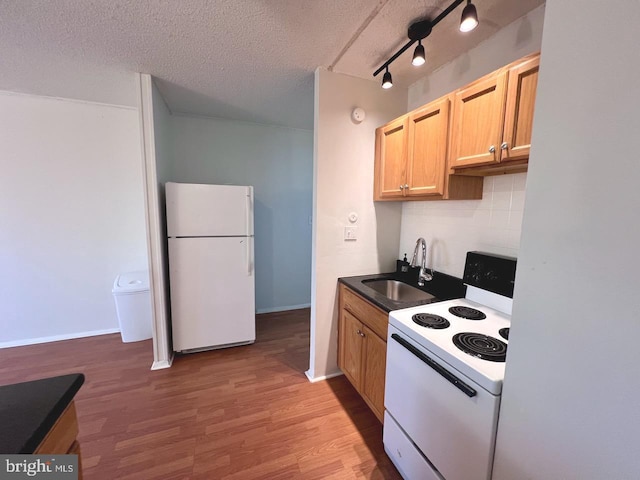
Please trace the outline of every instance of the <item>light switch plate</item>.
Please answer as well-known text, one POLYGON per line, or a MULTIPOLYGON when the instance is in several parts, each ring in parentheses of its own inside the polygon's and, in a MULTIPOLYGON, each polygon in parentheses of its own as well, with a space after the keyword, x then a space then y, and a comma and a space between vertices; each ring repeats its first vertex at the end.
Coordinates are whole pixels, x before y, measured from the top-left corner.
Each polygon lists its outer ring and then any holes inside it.
POLYGON ((347 241, 356 240, 357 238, 357 227, 353 226, 345 226, 344 229, 344 240, 347 241))

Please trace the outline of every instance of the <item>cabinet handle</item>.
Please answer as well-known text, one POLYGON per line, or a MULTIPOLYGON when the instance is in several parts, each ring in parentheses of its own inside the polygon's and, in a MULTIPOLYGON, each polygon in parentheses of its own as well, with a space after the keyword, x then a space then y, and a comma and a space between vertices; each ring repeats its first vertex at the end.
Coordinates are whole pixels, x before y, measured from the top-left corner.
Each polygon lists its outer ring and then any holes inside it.
POLYGON ((359 329, 357 329, 357 334, 361 336, 361 337, 365 337, 365 334, 359 329))
POLYGON ((404 187, 406 189, 410 188, 409 187, 408 184, 405 184, 404 187))
POLYGON ((399 188, 401 190, 403 190, 405 187, 402 185, 400 185, 399 188))
POLYGON ((491 145, 489 148, 489 153, 495 153, 496 150, 494 145, 491 145))
POLYGON ((508 149, 508 145, 507 142, 503 142, 501 145, 501 149, 503 150, 507 150, 508 149))

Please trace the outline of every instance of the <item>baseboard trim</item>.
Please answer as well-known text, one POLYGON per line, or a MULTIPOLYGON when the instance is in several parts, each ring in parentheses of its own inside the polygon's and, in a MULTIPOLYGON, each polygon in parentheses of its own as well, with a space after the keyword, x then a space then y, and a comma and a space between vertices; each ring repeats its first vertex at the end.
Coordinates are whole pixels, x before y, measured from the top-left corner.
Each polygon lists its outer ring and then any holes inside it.
POLYGON ((61 335, 57 335, 45 337, 34 338, 0 343, 0 349, 31 345, 54 342, 73 339, 89 337, 110 334, 121 332, 119 328, 110 328, 112 329, 107 329, 73 333, 61 335))
POLYGON ((270 313, 281 312, 300 309, 308 308, 312 305, 310 303, 306 303, 306 304, 286 306, 280 307, 269 308, 259 309, 256 310, 256 314, 270 313))
POLYGON ((173 365, 172 364, 174 358, 174 354, 173 352, 168 360, 160 360, 154 361, 151 367, 151 371, 169 368, 173 365))
POLYGON ((343 371, 338 371, 333 373, 322 376, 315 377, 311 376, 313 375, 310 370, 306 370, 305 374, 310 382, 313 383, 330 379, 339 376, 343 375, 343 371))

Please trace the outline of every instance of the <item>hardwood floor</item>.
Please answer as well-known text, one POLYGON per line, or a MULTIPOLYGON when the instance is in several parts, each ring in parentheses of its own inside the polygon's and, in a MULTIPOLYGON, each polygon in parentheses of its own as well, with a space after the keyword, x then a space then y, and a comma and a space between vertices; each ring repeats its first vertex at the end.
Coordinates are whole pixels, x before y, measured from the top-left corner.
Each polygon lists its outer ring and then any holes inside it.
POLYGON ((177 356, 171 369, 149 371, 152 360, 151 341, 123 344, 118 334, 0 350, 0 385, 75 372, 84 372, 87 381, 76 397, 85 480, 117 479, 230 479, 397 479, 401 478, 382 449, 382 426, 344 376, 313 384, 309 383, 303 372, 308 368, 309 346, 309 309, 257 316, 257 340, 255 345, 177 356))

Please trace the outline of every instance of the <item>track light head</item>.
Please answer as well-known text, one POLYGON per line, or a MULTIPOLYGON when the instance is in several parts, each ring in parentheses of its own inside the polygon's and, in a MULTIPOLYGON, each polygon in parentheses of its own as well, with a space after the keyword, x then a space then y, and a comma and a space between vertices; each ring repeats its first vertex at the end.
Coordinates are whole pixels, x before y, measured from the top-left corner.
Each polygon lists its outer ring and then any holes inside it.
POLYGON ((419 66, 423 65, 426 61, 425 51, 424 47, 421 43, 421 41, 419 41, 419 43, 414 52, 412 60, 412 65, 417 66, 419 66))
POLYGON ((471 31, 477 27, 478 23, 478 18, 476 8, 471 2, 471 0, 467 0, 467 5, 464 7, 461 18, 460 26, 459 28, 461 32, 467 32, 471 31))
POLYGON ((387 69, 383 76, 382 84, 382 88, 387 89, 391 88, 393 86, 391 73, 389 72, 388 67, 387 69))

